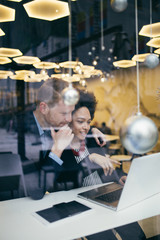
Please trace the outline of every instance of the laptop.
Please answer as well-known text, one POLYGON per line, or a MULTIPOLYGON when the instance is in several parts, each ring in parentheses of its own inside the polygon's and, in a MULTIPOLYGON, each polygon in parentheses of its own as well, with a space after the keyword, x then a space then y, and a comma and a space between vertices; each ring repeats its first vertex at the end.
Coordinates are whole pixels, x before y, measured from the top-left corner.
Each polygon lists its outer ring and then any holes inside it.
POLYGON ((156 154, 147 155, 133 159, 131 165, 126 181, 124 186, 117 183, 108 183, 98 187, 92 189, 88 191, 82 192, 78 194, 78 197, 85 199, 98 204, 102 206, 107 207, 113 210, 118 211, 126 208, 148 198, 156 194, 160 193, 160 153, 154 153, 156 154))

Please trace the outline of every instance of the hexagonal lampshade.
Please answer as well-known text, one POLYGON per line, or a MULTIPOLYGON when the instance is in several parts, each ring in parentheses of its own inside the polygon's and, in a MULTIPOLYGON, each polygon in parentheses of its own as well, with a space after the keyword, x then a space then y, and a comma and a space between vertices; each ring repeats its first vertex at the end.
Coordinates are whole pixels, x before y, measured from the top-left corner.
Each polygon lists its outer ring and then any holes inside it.
POLYGON ((132 58, 133 61, 144 62, 146 57, 151 54, 149 53, 144 53, 146 54, 142 54, 134 55, 132 58))
POLYGON ((158 48, 160 47, 160 37, 155 37, 157 38, 154 38, 147 42, 146 45, 151 47, 158 48))
POLYGON ((3 48, 0 48, 0 56, 7 57, 12 57, 21 56, 22 54, 22 53, 19 49, 5 48, 1 47, 3 48))
POLYGON ((4 36, 5 35, 4 31, 0 28, 0 36, 4 36))
POLYGON ((34 76, 35 74, 35 72, 34 71, 26 70, 17 70, 19 71, 15 71, 16 75, 20 76, 24 76, 22 77, 27 76, 34 76))
POLYGON ((74 74, 71 76, 70 76, 67 74, 52 74, 51 77, 54 78, 63 79, 64 81, 71 82, 79 82, 80 80, 80 75, 78 74, 74 74))
POLYGON ((21 2, 23 0, 7 0, 10 1, 17 2, 21 2))
POLYGON ((9 71, 0 70, 0 79, 6 79, 9 77, 7 76, 12 76, 13 74, 13 72, 9 71))
POLYGON ((23 5, 26 11, 30 18, 31 17, 46 20, 50 21, 67 16, 71 13, 69 13, 69 8, 68 3, 56 0, 35 0, 28 3, 24 4, 23 5))
POLYGON ((58 65, 56 63, 52 62, 38 62, 32 65, 35 66, 33 67, 40 69, 52 69, 56 67, 58 65))
POLYGON ((115 67, 126 68, 136 66, 136 62, 132 60, 119 60, 121 61, 117 61, 113 62, 113 64, 115 67))
POLYGON ((13 72, 11 71, 0 70, 0 75, 5 75, 9 76, 13 75, 13 72))
POLYGON ((68 68, 74 68, 78 65, 77 64, 82 67, 84 65, 80 62, 74 61, 66 61, 64 62, 63 62, 59 64, 61 66, 59 67, 68 68))
POLYGON ((155 50, 154 53, 156 54, 160 54, 160 48, 159 48, 155 50))
POLYGON ((33 64, 37 62, 40 62, 40 59, 38 57, 26 56, 23 56, 19 57, 13 58, 14 61, 19 64, 33 64))
POLYGON ((150 37, 156 37, 160 36, 160 22, 157 23, 146 25, 143 26, 139 33, 139 35, 150 37))
POLYGON ((12 60, 7 57, 0 57, 0 64, 6 64, 12 62, 12 60))
POLYGON ((11 8, 5 6, 1 4, 0 5, 0 22, 5 22, 14 21, 15 19, 15 10, 11 8))

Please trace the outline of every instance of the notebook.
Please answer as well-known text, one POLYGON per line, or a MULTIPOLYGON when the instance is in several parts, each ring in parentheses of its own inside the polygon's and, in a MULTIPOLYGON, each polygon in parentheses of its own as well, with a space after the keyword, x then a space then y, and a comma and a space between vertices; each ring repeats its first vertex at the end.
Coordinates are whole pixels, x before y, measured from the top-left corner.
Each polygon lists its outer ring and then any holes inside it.
POLYGON ((139 202, 152 196, 160 192, 160 153, 154 153, 156 154, 147 155, 133 159, 126 181, 124 186, 119 184, 115 183, 104 184, 103 186, 97 187, 91 190, 79 193, 78 196, 79 197, 93 202, 117 211, 124 209, 139 202))
POLYGON ((34 216, 44 224, 47 225, 51 223, 64 220, 67 218, 77 215, 81 214, 89 210, 91 210, 91 208, 87 206, 76 201, 72 201, 68 202, 64 202, 57 204, 53 205, 53 206, 36 212, 32 214, 34 216))

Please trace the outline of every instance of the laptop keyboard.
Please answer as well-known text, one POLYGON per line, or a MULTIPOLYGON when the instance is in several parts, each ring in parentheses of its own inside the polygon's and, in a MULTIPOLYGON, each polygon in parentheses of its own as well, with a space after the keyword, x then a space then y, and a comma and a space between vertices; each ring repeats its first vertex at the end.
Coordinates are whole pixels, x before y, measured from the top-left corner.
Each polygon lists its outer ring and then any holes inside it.
POLYGON ((109 203, 119 200, 119 199, 121 195, 122 189, 118 189, 118 190, 108 193, 104 194, 100 196, 96 197, 96 199, 101 200, 105 202, 109 202, 109 203))

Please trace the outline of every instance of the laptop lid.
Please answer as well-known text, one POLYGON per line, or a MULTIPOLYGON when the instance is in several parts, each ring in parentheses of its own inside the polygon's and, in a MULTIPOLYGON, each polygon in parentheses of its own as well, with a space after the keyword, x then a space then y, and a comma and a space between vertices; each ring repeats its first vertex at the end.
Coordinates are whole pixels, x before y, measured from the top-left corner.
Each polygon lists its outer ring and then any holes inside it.
POLYGON ((135 204, 156 194, 160 192, 160 153, 154 153, 156 154, 147 155, 133 159, 127 178, 126 182, 124 186, 117 210, 123 209, 127 207, 135 204))
POLYGON ((159 172, 160 166, 160 153, 155 153, 157 154, 148 155, 141 157, 133 159, 126 182, 120 194, 120 188, 122 188, 120 185, 115 183, 106 185, 104 186, 95 188, 89 191, 78 194, 79 197, 83 198, 114 210, 120 210, 135 204, 156 194, 160 192, 159 183, 160 185, 160 176, 159 172), (104 194, 109 193, 116 190, 117 191, 120 199, 112 202, 106 201, 100 199, 104 194))

